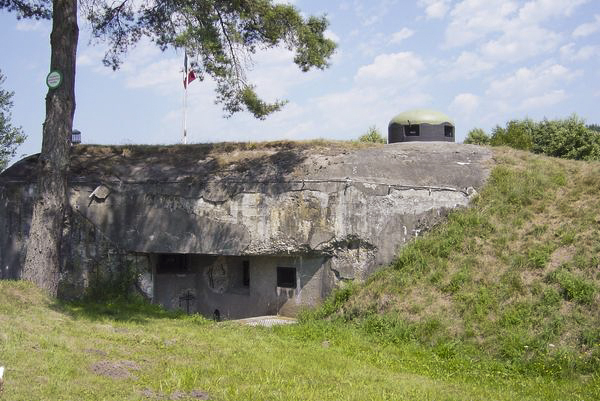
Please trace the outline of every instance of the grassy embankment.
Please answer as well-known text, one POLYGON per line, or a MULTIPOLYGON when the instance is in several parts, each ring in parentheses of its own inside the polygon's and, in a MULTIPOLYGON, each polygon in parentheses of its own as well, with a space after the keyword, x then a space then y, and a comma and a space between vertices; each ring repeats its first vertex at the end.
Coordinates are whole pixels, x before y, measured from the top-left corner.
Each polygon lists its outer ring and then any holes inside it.
POLYGON ((25 282, 0 282, 0 365, 6 366, 3 400, 77 400, 198 399, 207 394, 213 400, 367 400, 562 399, 585 400, 600 399, 600 320, 599 316, 600 260, 600 165, 547 158, 504 149, 495 149, 497 164, 488 184, 472 208, 453 213, 449 220, 403 250, 394 265, 381 271, 365 284, 340 291, 324 307, 304 315, 302 324, 271 329, 240 326, 234 323, 212 323, 201 318, 171 314, 145 304, 61 304, 49 300, 25 282))

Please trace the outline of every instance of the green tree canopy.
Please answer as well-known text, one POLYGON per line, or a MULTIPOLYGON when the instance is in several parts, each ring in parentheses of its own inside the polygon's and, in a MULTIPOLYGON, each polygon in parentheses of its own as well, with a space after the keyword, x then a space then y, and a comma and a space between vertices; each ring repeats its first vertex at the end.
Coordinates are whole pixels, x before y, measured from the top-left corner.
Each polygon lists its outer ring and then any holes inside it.
POLYGON ((532 138, 532 134, 535 124, 531 119, 526 119, 522 120, 512 120, 507 123, 505 129, 497 125, 492 131, 490 142, 491 146, 508 146, 522 150, 531 150, 533 146, 532 138))
POLYGON ((486 134, 484 130, 480 128, 474 128, 469 131, 465 140, 464 141, 465 144, 488 145, 490 141, 490 137, 486 134))
POLYGON ((104 58, 104 64, 114 69, 118 68, 124 54, 143 37, 148 37, 163 50, 169 47, 186 50, 193 61, 192 66, 201 76, 210 75, 216 82, 217 102, 222 104, 228 115, 244 110, 251 112, 255 117, 260 118, 280 109, 285 102, 266 103, 257 96, 254 86, 247 80, 245 72, 251 67, 252 57, 257 50, 281 46, 295 52, 294 62, 305 72, 314 67, 322 69, 328 66, 328 60, 335 50, 335 43, 323 35, 329 23, 325 17, 303 17, 293 5, 273 4, 271 0, 157 0, 140 4, 130 0, 115 3, 87 0, 82 3, 83 13, 91 23, 93 36, 109 44, 109 49, 104 58))
POLYGON ((15 156, 17 147, 24 142, 26 138, 21 128, 13 126, 11 122, 11 109, 13 105, 12 98, 15 93, 2 89, 2 86, 6 79, 0 70, 0 172, 4 169, 12 157, 15 156))
MULTIPOLYGON (((324 16, 313 16, 305 17, 291 4, 273 4, 272 0, 158 0, 146 2, 127 0, 113 2, 105 0, 79 0, 81 11, 90 24, 95 41, 107 43, 110 47, 103 59, 105 65, 117 70, 126 53, 144 37, 150 38, 162 51, 170 47, 186 51, 192 62, 192 66, 201 79, 207 74, 216 81, 216 102, 220 103, 228 116, 245 110, 262 119, 272 112, 280 110, 286 102, 282 99, 268 104, 258 96, 252 83, 248 81, 246 73, 252 66, 252 57, 258 50, 281 46, 295 52, 294 61, 304 73, 312 68, 325 69, 337 45, 323 35, 329 23, 324 16)), ((0 8, 16 11, 18 17, 35 18, 49 18, 52 14, 52 0, 0 0, 0 8)))

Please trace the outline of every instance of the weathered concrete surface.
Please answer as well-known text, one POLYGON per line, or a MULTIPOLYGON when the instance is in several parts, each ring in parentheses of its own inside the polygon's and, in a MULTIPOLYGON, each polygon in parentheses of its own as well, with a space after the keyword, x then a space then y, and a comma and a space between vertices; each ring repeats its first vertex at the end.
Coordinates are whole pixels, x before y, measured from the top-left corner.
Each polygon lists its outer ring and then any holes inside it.
POLYGON ((304 306, 315 306, 327 294, 323 293, 323 282, 327 264, 325 257, 281 256, 223 256, 191 255, 188 272, 177 274, 158 274, 154 276, 153 300, 169 309, 179 309, 212 317, 218 309, 219 318, 228 320, 267 314, 293 316, 304 306), (278 266, 296 268, 296 284, 294 288, 281 288, 276 286, 278 266), (249 286, 243 286, 240 273, 243 259, 249 262, 249 286))
MULTIPOLYGON (((72 158, 70 183, 70 202, 72 209, 66 229, 64 277, 74 295, 88 284, 90 266, 112 258, 112 265, 119 262, 119 255, 146 255, 166 253, 237 256, 306 256, 323 261, 317 299, 328 292, 339 280, 364 278, 376 267, 390 262, 400 246, 437 222, 449 209, 467 205, 473 192, 483 185, 489 171, 490 151, 479 146, 432 142, 428 143, 402 143, 364 148, 335 144, 312 146, 287 145, 255 149, 215 149, 205 145, 182 147, 75 147, 72 158)), ((19 277, 35 188, 34 157, 18 163, 0 175, 0 225, 4 230, 0 243, 0 278, 19 277)), ((151 269, 151 262, 144 262, 144 269, 151 269)))

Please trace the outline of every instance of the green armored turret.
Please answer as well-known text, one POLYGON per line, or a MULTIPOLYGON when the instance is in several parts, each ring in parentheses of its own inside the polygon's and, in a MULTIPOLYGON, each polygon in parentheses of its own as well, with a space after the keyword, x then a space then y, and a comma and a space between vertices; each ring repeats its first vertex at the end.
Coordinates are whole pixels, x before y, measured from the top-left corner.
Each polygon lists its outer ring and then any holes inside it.
POLYGON ((390 122, 388 128, 388 143, 415 141, 440 141, 455 142, 455 129, 453 120, 448 116, 442 113, 432 110, 418 109, 404 112, 397 115, 390 122))

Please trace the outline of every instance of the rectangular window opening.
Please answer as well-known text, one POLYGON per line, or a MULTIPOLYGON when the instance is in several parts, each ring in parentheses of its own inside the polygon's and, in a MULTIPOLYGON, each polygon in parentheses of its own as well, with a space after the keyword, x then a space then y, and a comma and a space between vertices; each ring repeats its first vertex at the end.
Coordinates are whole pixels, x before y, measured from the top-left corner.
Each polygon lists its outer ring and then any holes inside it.
POLYGON ((183 274, 188 273, 188 268, 187 259, 185 254, 158 254, 158 261, 156 273, 159 274, 183 274))
POLYGON ((250 264, 248 260, 244 260, 242 263, 242 283, 243 287, 249 287, 250 285, 250 264))
POLYGON ((419 125, 414 125, 410 124, 412 125, 405 125, 404 128, 405 136, 419 136, 420 134, 420 129, 419 125))
POLYGON ((445 137, 454 137, 454 127, 452 126, 444 126, 444 131, 445 137))
POLYGON ((277 287, 290 288, 296 288, 296 268, 286 267, 277 267, 277 287))

